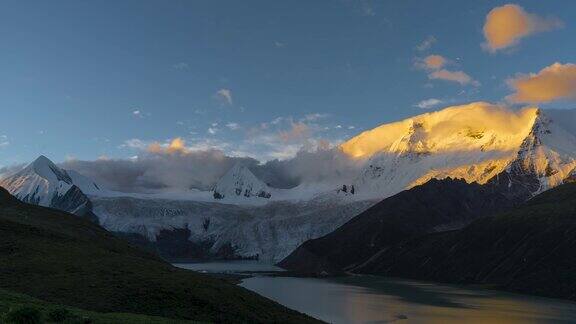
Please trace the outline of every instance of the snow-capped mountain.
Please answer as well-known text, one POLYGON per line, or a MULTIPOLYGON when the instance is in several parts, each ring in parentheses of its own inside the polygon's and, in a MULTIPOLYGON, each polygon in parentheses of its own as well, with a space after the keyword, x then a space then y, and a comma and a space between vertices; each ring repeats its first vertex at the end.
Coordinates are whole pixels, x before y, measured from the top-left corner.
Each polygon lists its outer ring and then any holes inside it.
POLYGON ((487 183, 491 179, 504 172, 531 175, 540 184, 531 192, 534 194, 561 183, 576 165, 576 137, 556 124, 553 119, 535 108, 528 108, 518 111, 495 107, 486 103, 475 103, 468 105, 448 108, 440 111, 416 116, 397 123, 386 124, 358 135, 340 146, 344 152, 355 158, 367 159, 367 162, 355 181, 356 199, 387 197, 406 189, 426 182, 432 178, 461 178, 469 182, 487 183))
POLYGON ((90 211, 91 204, 85 193, 93 193, 98 191, 99 187, 92 181, 74 171, 67 171, 62 169, 57 166, 45 156, 40 156, 33 162, 21 170, 13 174, 8 175, 0 180, 0 185, 6 189, 19 200, 32 204, 60 209, 74 214, 83 215, 90 211))
POLYGON ((335 149, 359 166, 346 172, 346 178, 331 179, 327 183, 305 182, 291 189, 271 188, 259 179, 245 166, 238 164, 223 175, 210 191, 165 192, 153 194, 136 194, 103 190, 91 180, 73 171, 62 170, 43 157, 19 172, 1 180, 0 184, 22 200, 71 211, 78 208, 85 197, 101 225, 112 231, 136 234, 160 246, 159 241, 168 240, 170 248, 180 244, 194 244, 193 248, 180 250, 203 250, 207 256, 226 250, 225 255, 260 258, 275 261, 282 259, 303 242, 329 233, 378 201, 431 179, 457 178, 492 186, 495 190, 506 193, 510 199, 521 200, 576 177, 576 125, 566 122, 576 111, 542 111, 536 108, 513 110, 480 102, 419 115, 397 122, 382 125, 352 138, 335 149))
POLYGON ((271 189, 266 184, 261 181, 245 166, 238 163, 231 168, 218 182, 213 189, 213 197, 216 199, 222 199, 229 200, 233 198, 239 198, 243 197, 248 198, 252 197, 265 198, 271 198, 271 189))

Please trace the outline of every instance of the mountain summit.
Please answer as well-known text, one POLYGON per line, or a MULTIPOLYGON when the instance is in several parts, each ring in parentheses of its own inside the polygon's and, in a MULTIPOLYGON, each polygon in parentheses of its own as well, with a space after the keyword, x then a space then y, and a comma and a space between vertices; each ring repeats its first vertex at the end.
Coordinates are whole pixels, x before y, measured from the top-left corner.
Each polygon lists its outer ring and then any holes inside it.
POLYGON ((97 184, 76 172, 62 169, 57 166, 49 159, 42 155, 23 169, 17 172, 0 179, 0 185, 21 201, 28 203, 42 206, 55 208, 79 215, 83 215, 91 209, 91 204, 85 193, 91 193, 100 190, 97 184))
POLYGON ((271 198, 271 190, 265 183, 261 181, 245 166, 237 162, 218 182, 213 189, 213 197, 216 199, 220 199, 236 197, 244 197, 248 198, 252 197, 267 198, 271 198))
POLYGON ((354 159, 367 161, 355 181, 356 199, 383 198, 423 183, 433 178, 442 179, 448 177, 465 179, 468 183, 476 182, 483 184, 503 173, 521 173, 532 176, 537 184, 532 195, 562 183, 576 166, 576 138, 571 130, 566 130, 556 123, 553 115, 536 108, 526 108, 516 111, 480 102, 445 109, 412 117, 405 120, 380 126, 362 133, 341 145, 342 152, 354 159))

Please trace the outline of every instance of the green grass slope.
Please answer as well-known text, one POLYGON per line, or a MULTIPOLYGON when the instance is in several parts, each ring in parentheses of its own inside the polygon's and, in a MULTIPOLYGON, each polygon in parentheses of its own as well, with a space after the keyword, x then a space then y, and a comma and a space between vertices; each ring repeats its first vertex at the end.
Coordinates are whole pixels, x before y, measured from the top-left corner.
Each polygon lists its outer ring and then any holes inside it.
POLYGON ((0 323, 4 323, 8 313, 21 309, 30 308, 38 310, 44 323, 56 323, 60 322, 69 323, 83 323, 88 321, 94 324, 140 324, 144 323, 149 324, 170 324, 201 323, 192 321, 178 320, 152 316, 123 313, 100 313, 84 310, 77 308, 49 303, 29 296, 0 289, 0 323), (50 316, 54 312, 59 312, 61 315, 64 309, 66 313, 62 320, 55 320, 50 316))
POLYGON ((91 222, 60 211, 21 203, 0 188, 0 288, 28 295, 52 303, 66 305, 102 313, 129 313, 150 315, 176 319, 223 323, 299 323, 316 322, 311 318, 291 310, 222 279, 212 278, 186 270, 179 269, 146 252, 140 251, 91 222))

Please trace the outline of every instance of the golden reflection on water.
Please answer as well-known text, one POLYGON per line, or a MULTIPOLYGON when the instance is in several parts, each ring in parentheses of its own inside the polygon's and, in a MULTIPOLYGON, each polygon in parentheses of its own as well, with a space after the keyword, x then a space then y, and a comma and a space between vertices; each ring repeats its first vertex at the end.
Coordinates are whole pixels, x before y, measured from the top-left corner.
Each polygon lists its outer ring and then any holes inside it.
POLYGON ((505 324, 528 323, 570 323, 576 320, 576 304, 558 300, 534 297, 477 289, 470 289, 401 280, 395 280, 376 277, 362 277, 335 279, 283 278, 258 277, 247 279, 242 285, 286 306, 308 314, 331 323, 436 323, 440 324, 453 323, 500 323, 505 324))

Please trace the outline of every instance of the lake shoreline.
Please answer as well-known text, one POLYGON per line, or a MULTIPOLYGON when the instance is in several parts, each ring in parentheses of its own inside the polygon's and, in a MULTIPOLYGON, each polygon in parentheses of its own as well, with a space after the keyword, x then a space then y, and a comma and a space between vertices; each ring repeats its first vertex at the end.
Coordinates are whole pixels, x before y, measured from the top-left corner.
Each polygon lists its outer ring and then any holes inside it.
POLYGON ((405 323, 439 322, 444 323, 483 323, 500 322, 510 324, 530 322, 547 323, 572 323, 576 315, 576 305, 573 301, 515 293, 496 289, 492 286, 478 285, 462 285, 447 283, 428 282, 406 278, 394 278, 365 274, 345 274, 341 276, 324 276, 287 271, 274 265, 251 261, 234 261, 228 262, 218 261, 206 263, 174 264, 176 266, 228 281, 278 303, 288 308, 329 323, 395 322, 401 320, 405 323))
MULTIPOLYGON (((540 298, 565 302, 570 302, 576 304, 575 300, 551 297, 545 295, 533 294, 529 294, 502 288, 498 286, 487 284, 462 284, 451 282, 445 282, 421 280, 416 278, 402 277, 392 277, 367 274, 359 274, 347 273, 323 275, 316 273, 304 273, 285 270, 280 271, 242 271, 226 273, 212 272, 204 272, 203 274, 216 278, 227 280, 235 284, 240 285, 246 279, 258 276, 285 278, 299 278, 322 279, 335 279, 357 277, 377 278, 379 279, 423 283, 433 285, 442 285, 460 289, 483 290, 511 294, 519 296, 540 298)), ((251 260, 227 260, 232 262, 239 261, 253 261, 251 260)), ((217 260, 217 262, 228 261, 226 260, 217 260)), ((204 264, 204 262, 195 262, 193 263, 204 264)))
MULTIPOLYGON (((571 299, 557 298, 544 295, 525 293, 507 289, 495 285, 485 284, 471 284, 420 280, 416 278, 402 277, 392 277, 367 274, 342 273, 338 274, 329 274, 307 273, 285 270, 243 270, 245 271, 223 272, 203 272, 203 274, 216 278, 226 280, 237 285, 241 285, 244 280, 259 276, 283 278, 298 278, 321 279, 362 278, 360 277, 388 280, 424 283, 424 284, 448 286, 458 289, 483 290, 493 292, 510 294, 518 296, 539 298, 554 301, 573 303, 576 305, 576 301, 571 299)), ((208 260, 208 262, 172 263, 176 266, 179 264, 199 264, 222 263, 249 262, 258 262, 258 260, 252 260, 245 259, 241 260, 208 260)))

